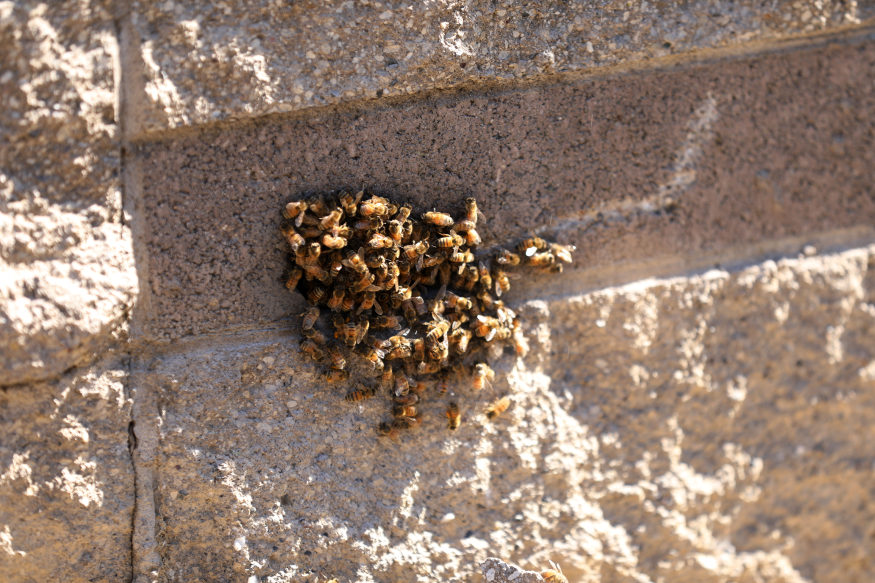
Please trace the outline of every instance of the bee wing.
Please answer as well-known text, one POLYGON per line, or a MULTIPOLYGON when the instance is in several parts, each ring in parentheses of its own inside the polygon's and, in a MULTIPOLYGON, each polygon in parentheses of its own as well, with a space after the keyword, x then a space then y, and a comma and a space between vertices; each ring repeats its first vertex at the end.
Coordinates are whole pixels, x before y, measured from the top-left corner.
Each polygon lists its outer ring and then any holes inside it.
POLYGON ((380 305, 377 301, 375 301, 373 307, 375 311, 378 315, 383 315, 383 311, 381 306, 380 305))
POLYGON ((419 271, 422 269, 423 264, 425 255, 423 254, 418 257, 416 265, 416 270, 419 271))
POLYGON ((494 280, 494 285, 496 296, 500 298, 502 293, 501 287, 500 285, 497 277, 495 277, 494 280))
POLYGON ((532 246, 527 248, 526 247, 525 253, 526 257, 531 257, 535 255, 537 251, 537 247, 532 246))
POLYGON ((442 301, 444 298, 446 294, 446 290, 447 286, 443 284, 437 293, 435 297, 436 302, 437 301, 442 301))
MULTIPOLYGON (((409 328, 405 328, 405 329, 398 333, 398 335, 407 337, 406 336, 409 334, 410 330, 409 328)), ((400 329, 401 327, 399 324, 396 329, 400 329)))

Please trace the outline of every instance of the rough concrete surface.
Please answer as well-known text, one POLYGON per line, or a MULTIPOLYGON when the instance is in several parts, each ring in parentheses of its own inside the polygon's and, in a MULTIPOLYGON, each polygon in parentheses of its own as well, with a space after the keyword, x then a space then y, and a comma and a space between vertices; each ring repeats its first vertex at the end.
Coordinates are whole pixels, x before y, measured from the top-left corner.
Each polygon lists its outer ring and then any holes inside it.
POLYGON ((131 404, 125 393, 128 369, 127 356, 111 351, 91 366, 66 374, 54 381, 0 390, 0 571, 2 580, 10 582, 65 581, 70 583, 92 581, 128 581, 131 576, 131 530, 134 501, 134 473, 128 449, 128 432, 131 404))
POLYGON ((143 145, 138 152, 143 166, 153 337, 161 340, 237 328, 265 326, 302 309, 276 281, 285 265, 287 245, 279 233, 280 209, 295 197, 342 188, 366 187, 411 202, 421 210, 434 208, 459 212, 466 196, 476 196, 487 217, 481 233, 486 245, 505 243, 534 229, 578 247, 577 266, 593 267, 719 248, 743 241, 758 241, 874 222, 875 204, 871 195, 875 150, 872 121, 875 110, 875 44, 840 44, 743 60, 729 60, 651 74, 542 87, 521 92, 467 94, 414 103, 406 107, 223 130, 143 145))
MULTIPOLYGON (((191 343, 141 361, 134 368, 134 383, 154 387, 159 435, 155 489, 161 581, 238 580, 254 575, 262 581, 319 581, 477 580, 478 565, 491 556, 540 571, 556 560, 572 582, 863 582, 875 577, 871 554, 875 442, 869 413, 875 405, 875 246, 819 256, 809 247, 797 257, 761 263, 731 272, 719 270, 672 278, 647 280, 586 294, 516 301, 532 348, 525 360, 507 354, 489 364, 499 373, 491 391, 475 395, 460 378, 447 398, 428 397, 423 428, 406 433, 398 443, 377 436, 374 426, 388 415, 386 395, 354 405, 341 400, 351 386, 325 387, 314 364, 301 360, 293 334, 255 334, 191 343), (452 434, 441 419, 448 398, 458 399, 464 411, 463 425, 452 434), (482 410, 496 395, 509 395, 514 404, 497 422, 487 421, 482 410)), ((356 362, 353 378, 367 374, 356 362)))
POLYGON ((481 572, 487 583, 508 583, 512 582, 521 583, 542 583, 544 580, 538 572, 526 571, 495 558, 489 558, 480 565, 481 572))
POLYGON ((115 330, 122 324, 135 296, 134 263, 129 230, 121 224, 121 196, 118 175, 120 161, 115 97, 118 45, 109 2, 57 2, 50 5, 0 2, 0 85, 4 106, 0 111, 0 261, 0 365, 2 386, 53 378, 73 366, 86 363, 111 341, 115 330))
POLYGON ((171 1, 134 1, 133 22, 141 38, 148 100, 143 116, 145 130, 159 130, 372 98, 409 94, 471 82, 523 79, 546 74, 585 70, 710 48, 854 25, 872 15, 871 2, 808 0, 782 0, 765 4, 753 1, 663 2, 612 0, 602 2, 490 0, 419 2, 390 2, 369 0, 288 2, 272 1, 175 2, 171 1))

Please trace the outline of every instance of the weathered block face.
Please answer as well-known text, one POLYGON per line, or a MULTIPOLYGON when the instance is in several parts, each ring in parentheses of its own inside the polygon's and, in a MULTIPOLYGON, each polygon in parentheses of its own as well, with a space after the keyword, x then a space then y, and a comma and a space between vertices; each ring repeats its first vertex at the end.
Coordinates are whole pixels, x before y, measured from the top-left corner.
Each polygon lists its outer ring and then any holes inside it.
POLYGON ((864 44, 768 55, 752 62, 734 61, 705 64, 692 68, 487 95, 462 95, 415 103, 404 109, 350 111, 314 120, 264 123, 257 126, 217 131, 141 146, 154 339, 163 340, 224 330, 266 326, 303 308, 278 283, 287 247, 278 230, 283 205, 300 194, 363 186, 410 202, 420 211, 458 206, 469 196, 476 196, 487 217, 481 232, 485 245, 501 244, 521 231, 537 229, 578 247, 578 265, 592 267, 723 248, 727 246, 872 223, 875 207, 868 190, 872 177, 870 128, 858 116, 873 109, 875 93, 865 81, 875 68, 875 50, 864 44))

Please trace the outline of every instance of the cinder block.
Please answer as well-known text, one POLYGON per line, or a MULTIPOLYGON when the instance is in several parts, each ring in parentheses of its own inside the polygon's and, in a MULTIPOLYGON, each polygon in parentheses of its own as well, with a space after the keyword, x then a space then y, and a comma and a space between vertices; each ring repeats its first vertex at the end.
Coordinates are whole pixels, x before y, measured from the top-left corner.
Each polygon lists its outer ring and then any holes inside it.
MULTIPOLYGON (((540 572, 554 559, 572 581, 670 580, 679 577, 714 583, 744 574, 765 580, 836 582, 872 578, 865 533, 874 519, 869 507, 875 450, 869 413, 875 405, 875 247, 757 263, 734 271, 714 270, 518 304, 532 351, 522 360, 508 353, 490 363, 498 373, 491 391, 473 392, 464 376, 456 379, 447 398, 426 392, 423 427, 404 433, 398 443, 376 435, 375 424, 389 417, 387 393, 354 405, 342 400, 354 381, 331 387, 319 378, 324 366, 300 359, 293 335, 255 334, 184 345, 147 361, 134 373, 137 386, 155 386, 160 410, 155 499, 160 522, 156 540, 167 579, 238 580, 255 575, 263 581, 322 580, 465 580, 491 555, 540 572), (448 432, 442 415, 450 398, 461 403, 464 420, 458 432, 448 432), (494 422, 484 418, 485 404, 502 394, 512 398, 511 408, 494 422)), ((352 378, 371 384, 371 376, 356 358, 352 378)))
POLYGON ((875 46, 863 40, 604 79, 550 85, 519 91, 459 94, 412 103, 402 110, 375 108, 306 120, 280 120, 201 132, 141 145, 154 338, 164 340, 241 328, 263 327, 302 310, 303 303, 278 284, 288 247, 279 233, 280 209, 290 200, 333 189, 365 187, 412 203, 419 209, 459 210, 464 197, 476 196, 488 219, 483 226, 484 245, 507 244, 533 230, 578 246, 576 266, 597 268, 722 249, 729 246, 872 224, 875 206, 871 193, 873 173, 872 113, 875 109, 875 46))
POLYGON ((766 5, 752 0, 714 2, 707 4, 611 1, 592 3, 551 0, 536 3, 480 0, 441 3, 368 1, 287 3, 270 1, 180 2, 149 0, 133 2, 133 21, 142 41, 142 56, 146 69, 147 111, 143 111, 145 129, 155 131, 327 105, 342 105, 363 99, 405 95, 460 86, 522 82, 555 74, 631 65, 660 57, 685 54, 717 47, 736 46, 855 26, 872 15, 871 2, 825 3, 818 0, 782 0, 766 5))
POLYGON ((100 350, 113 341, 113 333, 123 322, 137 292, 130 232, 121 222, 119 142, 114 78, 118 73, 118 45, 110 2, 54 2, 50 4, 6 3, 0 6, 0 91, 4 97, 0 117, 0 272, 0 386, 57 378, 64 370, 90 362, 100 350))
POLYGON ((127 359, 115 354, 109 354, 92 366, 66 374, 56 381, 6 389, 0 393, 0 571, 5 582, 44 581, 122 581, 131 579, 131 533, 134 504, 134 473, 128 450, 128 429, 130 421, 130 403, 125 390, 128 373, 127 359))

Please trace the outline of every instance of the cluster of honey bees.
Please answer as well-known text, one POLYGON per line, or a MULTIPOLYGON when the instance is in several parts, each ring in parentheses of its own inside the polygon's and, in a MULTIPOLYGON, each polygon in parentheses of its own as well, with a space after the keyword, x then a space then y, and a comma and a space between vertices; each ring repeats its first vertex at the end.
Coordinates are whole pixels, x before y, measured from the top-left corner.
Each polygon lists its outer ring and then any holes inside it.
MULTIPOLYGON (((358 378, 356 387, 344 399, 353 403, 377 395, 378 385, 391 394, 393 419, 380 424, 379 432, 396 440, 402 431, 422 425, 422 403, 430 389, 425 379, 434 380, 431 390, 438 398, 448 394, 451 381, 467 376, 472 391, 482 391, 496 376, 485 361, 487 355, 501 354, 507 341, 512 343, 518 355, 525 356, 528 346, 516 314, 499 299, 508 291, 517 266, 531 266, 554 273, 562 272, 563 263, 571 263, 574 247, 549 243, 538 237, 525 238, 513 251, 503 249, 478 258, 472 250, 482 242, 476 228, 483 217, 474 198, 467 199, 464 213, 458 219, 442 212, 427 212, 415 219, 410 205, 398 205, 383 197, 342 191, 329 203, 322 197, 287 203, 281 231, 291 247, 290 266, 284 277, 286 288, 300 292, 312 306, 303 314, 301 350, 316 361, 331 364, 324 377, 330 384, 348 381, 347 359, 353 354, 366 361, 379 380, 370 388, 358 378), (323 313, 331 320, 334 343, 317 325, 323 313)), ((462 411, 454 399, 446 407, 447 429, 454 430, 461 426, 462 411)), ((487 418, 494 419, 511 405, 509 397, 496 399, 485 411, 487 418)))

